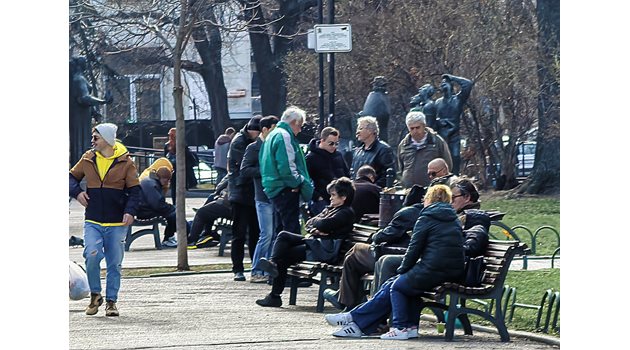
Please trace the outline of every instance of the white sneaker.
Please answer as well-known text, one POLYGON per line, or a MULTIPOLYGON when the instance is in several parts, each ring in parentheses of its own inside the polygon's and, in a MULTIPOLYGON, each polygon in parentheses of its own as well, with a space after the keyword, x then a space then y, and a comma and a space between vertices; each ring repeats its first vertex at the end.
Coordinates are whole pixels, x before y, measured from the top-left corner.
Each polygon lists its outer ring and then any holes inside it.
POLYGON ((334 332, 332 335, 338 337, 353 337, 358 338, 362 336, 363 335, 361 329, 353 322, 349 322, 349 323, 340 329, 334 332))
POLYGON ((409 333, 407 329, 408 328, 403 328, 402 330, 394 327, 392 327, 389 332, 385 333, 379 337, 381 338, 379 339, 388 340, 405 340, 409 339, 409 333))
POLYGON ((329 314, 325 315, 325 319, 330 325, 337 326, 341 325, 342 326, 347 325, 352 322, 352 317, 350 313, 340 313, 336 314, 329 314))
POLYGON ((410 327, 412 328, 407 328, 408 334, 408 338, 410 339, 414 338, 418 338, 418 327, 410 327))
POLYGON ((167 240, 163 242, 163 245, 169 247, 177 247, 177 240, 175 236, 172 236, 167 240))

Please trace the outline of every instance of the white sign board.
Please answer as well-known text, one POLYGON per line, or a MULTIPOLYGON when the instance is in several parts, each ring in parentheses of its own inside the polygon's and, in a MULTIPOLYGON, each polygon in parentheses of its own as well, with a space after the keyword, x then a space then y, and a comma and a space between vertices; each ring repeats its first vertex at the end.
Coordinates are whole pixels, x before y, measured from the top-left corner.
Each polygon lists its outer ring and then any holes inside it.
POLYGON ((352 50, 351 29, 351 24, 319 24, 314 26, 315 42, 315 51, 319 53, 349 52, 352 50))

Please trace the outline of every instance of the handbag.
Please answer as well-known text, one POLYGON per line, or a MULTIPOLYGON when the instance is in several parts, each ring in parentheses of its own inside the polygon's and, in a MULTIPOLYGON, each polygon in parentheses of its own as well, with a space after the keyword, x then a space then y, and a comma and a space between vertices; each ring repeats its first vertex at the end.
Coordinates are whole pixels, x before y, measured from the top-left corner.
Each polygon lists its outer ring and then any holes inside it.
POLYGON ((317 237, 304 238, 305 243, 307 246, 306 258, 310 261, 316 261, 333 264, 338 261, 341 249, 343 243, 343 239, 324 239, 317 237))
POLYGON ((478 256, 473 258, 468 258, 465 264, 464 285, 470 287, 477 287, 481 285, 485 276, 485 264, 482 256, 478 256))

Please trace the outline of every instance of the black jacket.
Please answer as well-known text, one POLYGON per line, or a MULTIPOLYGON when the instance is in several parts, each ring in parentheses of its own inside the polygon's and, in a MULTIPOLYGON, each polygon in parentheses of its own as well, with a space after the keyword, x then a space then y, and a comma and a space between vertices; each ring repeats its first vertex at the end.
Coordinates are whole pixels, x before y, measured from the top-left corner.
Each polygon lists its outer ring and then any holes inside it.
POLYGON ((461 224, 455 212, 450 204, 438 202, 434 203, 423 209, 414 227, 409 247, 397 272, 401 274, 406 274, 411 282, 414 289, 428 290, 444 282, 451 281, 458 282, 464 272, 464 259, 463 236, 461 224))
POLYGON ((254 142, 250 143, 246 148, 242 162, 240 171, 242 176, 245 178, 250 178, 254 181, 255 200, 262 202, 269 203, 269 199, 265 193, 262 185, 259 160, 259 155, 263 142, 259 137, 254 142))
POLYGON ((253 178, 242 176, 240 169, 246 148, 246 147, 255 140, 249 138, 246 125, 238 132, 231 142, 228 154, 228 185, 229 199, 230 201, 250 206, 254 206, 254 187, 253 178))
POLYGON ((344 205, 334 208, 330 207, 326 207, 321 213, 307 221, 306 226, 307 233, 315 229, 327 234, 326 236, 316 236, 309 238, 305 238, 304 241, 307 247, 306 256, 306 260, 313 261, 322 261, 330 263, 337 263, 345 254, 351 246, 349 238, 353 229, 354 219, 354 213, 351 206, 344 205), (335 240, 340 240, 335 251, 336 256, 331 256, 332 248, 335 240))
POLYGON ((152 177, 155 175, 149 175, 140 182, 140 184, 142 195, 136 216, 143 219, 159 216, 166 217, 176 210, 174 206, 166 202, 162 186, 161 185, 159 179, 152 177))
POLYGON ((380 197, 381 187, 373 183, 368 178, 359 178, 353 182, 355 187, 355 191, 352 206, 355 216, 355 222, 359 222, 364 214, 378 214, 379 212, 380 197))
POLYGON ((367 164, 372 166, 375 169, 377 176, 375 183, 384 188, 386 184, 386 172, 388 168, 393 168, 396 172, 396 158, 394 152, 390 146, 386 143, 377 139, 370 147, 369 149, 364 149, 363 144, 353 150, 352 172, 353 178, 356 178, 357 171, 362 166, 367 164))
POLYGON ((404 207, 397 211, 388 225, 375 233, 372 237, 372 241, 375 245, 383 243, 388 243, 388 245, 405 248, 409 245, 410 237, 407 231, 412 230, 423 208, 423 203, 417 203, 415 205, 404 207))
POLYGON ((320 139, 312 139, 309 144, 309 152, 305 157, 308 172, 314 184, 313 200, 316 200, 320 197, 329 202, 330 196, 326 190, 326 186, 333 180, 344 176, 349 177, 349 170, 343 158, 342 154, 338 151, 331 153, 318 147, 320 139))
POLYGON ((464 232, 464 248, 466 257, 474 257, 483 255, 487 247, 489 240, 489 229, 491 222, 490 216, 486 211, 474 209, 464 210, 465 215, 464 232))

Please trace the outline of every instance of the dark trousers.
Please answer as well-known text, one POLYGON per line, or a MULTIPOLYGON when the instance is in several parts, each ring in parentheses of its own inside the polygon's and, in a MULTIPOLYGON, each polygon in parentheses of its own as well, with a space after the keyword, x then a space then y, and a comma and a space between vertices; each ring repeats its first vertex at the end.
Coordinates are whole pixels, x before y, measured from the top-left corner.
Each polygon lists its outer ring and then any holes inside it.
POLYGON ((215 220, 219 218, 232 218, 232 213, 230 208, 216 201, 212 201, 199 208, 195 215, 190 232, 188 236, 188 242, 191 243, 197 242, 202 232, 206 229, 206 235, 210 234, 209 230, 212 226, 215 220))
POLYGON ((362 302, 364 297, 363 288, 363 284, 361 278, 364 274, 373 272, 376 261, 370 249, 370 245, 363 243, 356 243, 346 254, 343 265, 339 291, 339 302, 345 305, 350 309, 362 302))
POLYGON ((286 231, 281 231, 277 236, 272 249, 271 260, 276 264, 279 273, 277 277, 273 279, 272 294, 276 295, 280 295, 284 290, 287 277, 287 271, 289 266, 306 259, 306 245, 304 242, 303 236, 286 231))
POLYGON ((299 211, 299 192, 292 192, 290 188, 285 188, 275 197, 270 199, 271 202, 279 220, 280 227, 276 229, 277 233, 283 230, 295 233, 300 233, 301 229, 299 219, 300 212, 299 211))
POLYGON ((232 269, 233 272, 243 272, 244 270, 243 262, 244 256, 244 245, 246 236, 248 236, 248 247, 250 259, 253 259, 255 248, 259 238, 259 228, 255 206, 250 206, 235 202, 232 202, 232 214, 233 220, 231 249, 232 269))

